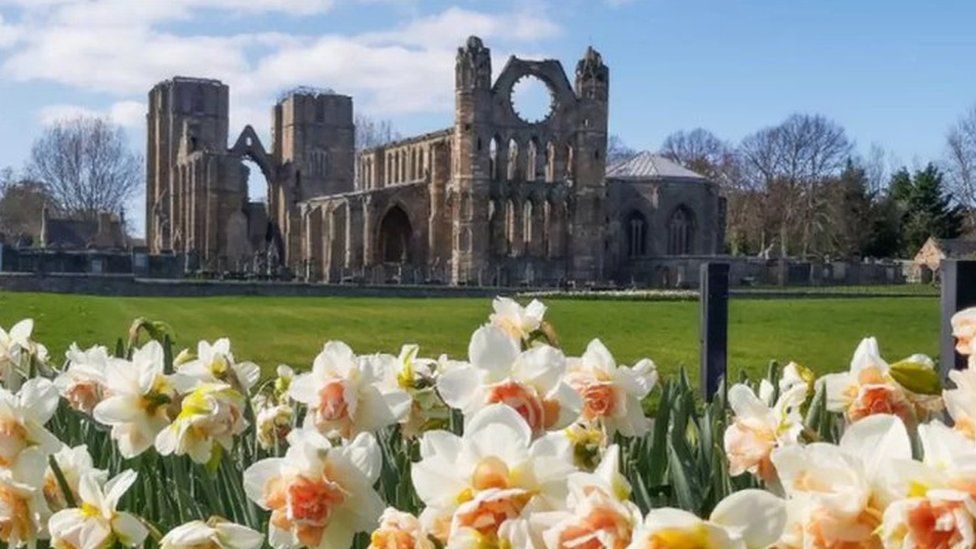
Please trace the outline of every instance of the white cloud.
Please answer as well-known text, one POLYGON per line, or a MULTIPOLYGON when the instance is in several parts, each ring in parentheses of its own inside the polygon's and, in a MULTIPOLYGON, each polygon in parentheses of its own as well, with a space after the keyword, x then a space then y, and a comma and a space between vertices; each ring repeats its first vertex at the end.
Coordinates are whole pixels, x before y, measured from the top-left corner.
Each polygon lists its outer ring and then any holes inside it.
POLYGON ((80 117, 103 117, 104 113, 78 105, 62 104, 56 104, 43 107, 38 114, 38 119, 41 124, 48 126, 55 124, 59 122, 80 117))
POLYGON ((144 102, 128 100, 114 103, 110 108, 107 114, 109 119, 114 123, 126 128, 141 128, 145 126, 147 108, 144 102))
POLYGON ((140 129, 145 127, 145 121, 146 107, 144 103, 126 100, 114 103, 104 110, 96 109, 85 106, 72 104, 55 104, 42 107, 38 113, 38 121, 45 126, 49 126, 59 122, 80 117, 93 117, 107 119, 113 123, 128 129, 140 129))
MULTIPOLYGON (((357 110, 384 117, 407 113, 450 112, 453 106, 453 76, 455 51, 471 33, 481 36, 497 55, 528 44, 534 45, 559 35, 562 29, 541 10, 522 7, 513 12, 495 13, 453 7, 410 20, 387 30, 359 34, 289 35, 271 25, 253 32, 230 35, 174 33, 172 22, 184 19, 195 22, 212 14, 202 10, 220 10, 218 16, 235 12, 277 12, 296 15, 325 13, 333 7, 333 0, 181 0, 150 2, 123 0, 46 0, 43 5, 27 0, 0 0, 0 4, 31 5, 20 10, 18 40, 0 56, 0 76, 24 83, 37 81, 52 82, 81 90, 105 94, 115 102, 110 107, 99 110, 73 105, 53 105, 41 110, 40 119, 45 123, 73 114, 93 114, 111 117, 115 122, 132 129, 144 127, 144 96, 154 83, 177 75, 219 78, 231 87, 231 133, 250 123, 267 139, 270 107, 279 91, 299 85, 329 87, 354 97, 357 110)), ((4 28, 0 19, 0 38, 4 28)))
POLYGON ((13 46, 19 39, 22 33, 19 26, 5 23, 3 15, 0 13, 0 50, 13 46))

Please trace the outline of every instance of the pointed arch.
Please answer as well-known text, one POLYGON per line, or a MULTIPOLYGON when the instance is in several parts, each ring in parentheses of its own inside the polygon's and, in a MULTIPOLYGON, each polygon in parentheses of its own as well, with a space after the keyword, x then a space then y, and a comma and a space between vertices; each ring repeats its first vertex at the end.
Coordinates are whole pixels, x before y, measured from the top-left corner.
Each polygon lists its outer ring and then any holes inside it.
POLYGON ((499 168, 500 164, 501 144, 500 136, 496 135, 491 140, 489 144, 489 176, 491 180, 496 181, 500 179, 500 172, 499 168))
POLYGON ((539 172, 538 167, 540 159, 540 153, 538 140, 534 137, 529 140, 527 155, 527 166, 525 178, 528 181, 537 181, 539 172))
POLYGON ((627 247, 627 257, 632 258, 640 257, 646 255, 647 251, 647 230, 648 226, 646 218, 639 210, 632 210, 625 218, 623 224, 625 235, 625 240, 627 247))
POLYGON ((518 142, 513 137, 509 142, 508 148, 507 169, 507 181, 514 181, 520 179, 519 168, 519 159, 521 152, 518 142))
POLYGON ((398 204, 391 207, 384 215, 380 223, 377 250, 379 251, 380 261, 386 263, 408 263, 413 260, 410 248, 412 237, 412 226, 406 211, 398 204))
POLYGON ((682 204, 675 209, 668 218, 668 253, 671 255, 685 255, 693 253, 694 248, 695 228, 695 221, 693 212, 687 206, 682 204))

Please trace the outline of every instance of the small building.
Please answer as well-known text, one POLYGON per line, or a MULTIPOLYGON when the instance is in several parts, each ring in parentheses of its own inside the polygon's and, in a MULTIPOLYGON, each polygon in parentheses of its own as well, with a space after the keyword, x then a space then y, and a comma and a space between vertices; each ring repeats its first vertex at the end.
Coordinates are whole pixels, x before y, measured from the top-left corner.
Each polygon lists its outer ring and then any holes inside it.
POLYGON ((46 207, 42 213, 42 220, 39 247, 47 249, 68 250, 82 250, 95 249, 104 251, 113 250, 119 251, 128 249, 130 245, 129 240, 125 232, 123 216, 105 212, 98 213, 95 219, 56 218, 52 216, 46 207))
POLYGON ((942 259, 959 259, 976 258, 976 238, 968 237, 950 239, 930 237, 923 245, 913 259, 909 281, 916 282, 928 283, 939 279, 939 267, 942 259))

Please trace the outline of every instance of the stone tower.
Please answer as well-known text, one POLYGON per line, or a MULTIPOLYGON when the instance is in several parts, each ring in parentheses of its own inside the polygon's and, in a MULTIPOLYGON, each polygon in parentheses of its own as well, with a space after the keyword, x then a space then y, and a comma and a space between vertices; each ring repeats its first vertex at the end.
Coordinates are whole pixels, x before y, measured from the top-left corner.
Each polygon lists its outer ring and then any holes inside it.
POLYGON ((604 233, 607 222, 604 205, 605 189, 606 156, 608 135, 608 112, 609 70, 596 50, 589 46, 584 56, 577 64, 574 90, 578 101, 578 121, 575 154, 574 204, 572 209, 571 270, 576 280, 598 280, 603 278, 603 258, 606 246, 604 233))
POLYGON ((456 284, 477 283, 480 271, 486 266, 488 258, 488 228, 490 181, 487 163, 487 146, 482 135, 489 135, 492 120, 491 65, 490 51, 479 38, 472 36, 463 47, 459 48, 456 59, 455 125, 454 130, 452 179, 449 191, 449 203, 452 219, 452 282, 456 284))
POLYGON ((184 155, 199 150, 221 151, 226 148, 228 136, 228 87, 217 80, 179 77, 158 84, 149 92, 147 122, 147 147, 146 240, 152 254, 174 249, 174 236, 181 228, 181 214, 186 208, 187 197, 179 185, 178 168, 182 151, 184 155))
POLYGON ((297 204, 315 197, 354 191, 355 137, 352 98, 327 91, 300 89, 287 95, 276 104, 272 113, 272 156, 274 164, 281 167, 277 180, 269 182, 269 218, 280 236, 286 262, 291 263, 300 256, 301 245, 300 230, 301 216, 297 204))

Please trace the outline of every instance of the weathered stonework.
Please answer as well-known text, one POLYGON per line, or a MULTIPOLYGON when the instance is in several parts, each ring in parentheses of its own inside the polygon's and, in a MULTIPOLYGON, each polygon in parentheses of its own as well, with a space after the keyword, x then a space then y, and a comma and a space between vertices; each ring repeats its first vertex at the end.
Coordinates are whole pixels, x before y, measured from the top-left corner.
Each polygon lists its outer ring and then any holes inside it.
POLYGON ((577 65, 572 85, 559 61, 510 58, 493 81, 490 50, 475 36, 458 49, 455 70, 455 121, 453 127, 355 153, 352 98, 332 93, 297 91, 280 100, 273 110, 272 147, 268 153, 249 126, 228 149, 228 87, 214 80, 178 78, 158 84, 150 93, 147 207, 147 241, 153 253, 171 249, 185 256, 188 270, 253 270, 259 262, 268 270, 277 264, 311 281, 422 282, 488 285, 540 284, 634 278, 654 256, 709 255, 722 250, 721 202, 715 185, 699 177, 672 177, 667 173, 627 173, 612 180, 606 173, 609 72, 600 55, 590 47, 577 65), (523 79, 539 79, 551 93, 551 110, 540 120, 525 121, 512 103, 512 88, 523 79), (254 160, 269 183, 268 205, 248 201, 246 159, 254 160), (673 245, 658 245, 658 240, 670 238, 673 245), (634 219, 644 222, 638 234, 634 219))

